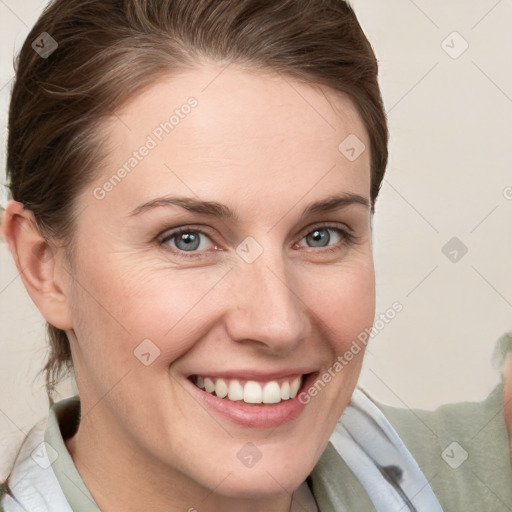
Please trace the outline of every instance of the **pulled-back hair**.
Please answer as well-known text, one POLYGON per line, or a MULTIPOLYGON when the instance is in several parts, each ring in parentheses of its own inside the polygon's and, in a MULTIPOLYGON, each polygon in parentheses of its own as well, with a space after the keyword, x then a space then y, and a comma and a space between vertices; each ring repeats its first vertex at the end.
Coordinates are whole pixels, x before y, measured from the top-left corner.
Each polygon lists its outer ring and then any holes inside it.
MULTIPOLYGON (((98 137, 98 126, 135 94, 164 76, 200 66, 202 62, 234 63, 253 68, 279 72, 297 80, 328 87, 349 96, 362 118, 370 139, 372 209, 379 191, 387 163, 388 129, 377 79, 378 67, 372 47, 365 36, 350 5, 342 0, 55 0, 50 3, 31 31, 19 54, 10 108, 7 162, 7 176, 12 197, 33 212, 40 231, 50 244, 57 242, 72 250, 73 230, 77 215, 75 198, 94 178, 103 155, 104 143, 98 137), (49 34, 59 46, 50 54, 41 56, 32 45, 42 39, 40 47, 51 42, 44 33, 49 34)), ((73 368, 69 341, 64 331, 47 324, 51 352, 44 368, 48 397, 52 404, 55 387, 66 371, 73 368)))

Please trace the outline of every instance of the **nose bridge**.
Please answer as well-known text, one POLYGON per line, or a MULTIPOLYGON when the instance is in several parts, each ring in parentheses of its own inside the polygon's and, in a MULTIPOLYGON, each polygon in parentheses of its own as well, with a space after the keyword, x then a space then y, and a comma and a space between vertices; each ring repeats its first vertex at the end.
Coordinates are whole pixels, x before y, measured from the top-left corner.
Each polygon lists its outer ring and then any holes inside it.
POLYGON ((237 341, 246 341, 250 340, 262 343, 275 350, 287 350, 299 343, 302 339, 308 336, 310 327, 305 306, 300 297, 293 281, 293 276, 282 255, 271 257, 268 251, 251 264, 243 262, 238 271, 236 298, 229 327, 232 337, 237 341))

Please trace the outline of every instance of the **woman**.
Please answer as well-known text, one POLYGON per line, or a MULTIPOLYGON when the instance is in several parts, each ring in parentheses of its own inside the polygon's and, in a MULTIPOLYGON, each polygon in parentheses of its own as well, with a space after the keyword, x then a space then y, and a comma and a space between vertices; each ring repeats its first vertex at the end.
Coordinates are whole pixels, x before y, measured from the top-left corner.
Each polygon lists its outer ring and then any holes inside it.
POLYGON ((361 336, 373 323, 375 299, 370 223, 387 160, 387 126, 378 85, 376 59, 349 5, 338 0, 228 1, 216 0, 56 0, 46 10, 30 34, 20 54, 9 119, 8 170, 12 199, 4 214, 2 229, 29 294, 49 324, 51 352, 46 369, 51 407, 48 418, 31 431, 14 464, 3 500, 4 510, 202 511, 377 510, 441 510, 428 482, 389 423, 369 399, 355 389, 365 349, 361 336), (52 390, 65 368, 72 368, 80 395, 52 404, 52 390))

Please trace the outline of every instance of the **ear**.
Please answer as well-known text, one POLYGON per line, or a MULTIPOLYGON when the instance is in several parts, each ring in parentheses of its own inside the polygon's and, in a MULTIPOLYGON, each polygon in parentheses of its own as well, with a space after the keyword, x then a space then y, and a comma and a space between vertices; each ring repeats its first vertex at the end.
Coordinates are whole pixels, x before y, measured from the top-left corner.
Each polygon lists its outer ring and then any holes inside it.
POLYGON ((9 201, 2 217, 1 232, 9 247, 19 273, 26 288, 31 298, 47 322, 63 330, 72 329, 72 320, 65 292, 55 278, 58 274, 67 274, 62 267, 63 254, 59 254, 47 242, 38 229, 33 212, 24 208, 22 203, 15 201, 9 201))

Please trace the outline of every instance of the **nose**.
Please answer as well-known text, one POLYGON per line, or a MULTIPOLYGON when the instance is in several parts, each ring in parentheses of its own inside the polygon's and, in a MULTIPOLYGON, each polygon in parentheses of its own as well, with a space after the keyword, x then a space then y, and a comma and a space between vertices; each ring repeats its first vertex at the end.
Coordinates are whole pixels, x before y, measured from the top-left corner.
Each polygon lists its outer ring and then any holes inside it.
POLYGON ((280 259, 274 257, 272 262, 262 256, 250 264, 244 262, 233 271, 232 302, 226 317, 226 328, 231 339, 241 343, 251 343, 277 355, 291 351, 311 335, 311 320, 308 306, 301 294, 298 280, 293 278, 293 271, 280 259))

